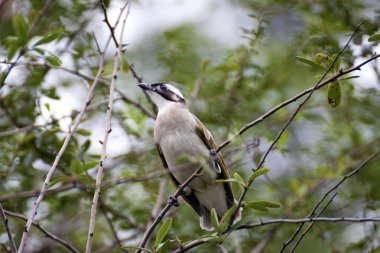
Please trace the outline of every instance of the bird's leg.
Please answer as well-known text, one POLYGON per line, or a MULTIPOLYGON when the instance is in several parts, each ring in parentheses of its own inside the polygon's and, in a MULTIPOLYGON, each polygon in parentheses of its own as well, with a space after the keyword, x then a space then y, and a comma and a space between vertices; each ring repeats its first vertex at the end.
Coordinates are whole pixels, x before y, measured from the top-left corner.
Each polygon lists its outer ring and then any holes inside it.
POLYGON ((218 159, 216 150, 215 149, 211 149, 210 151, 210 155, 212 158, 214 160, 218 159))
POLYGON ((173 196, 169 196, 168 203, 169 205, 177 207, 179 206, 178 200, 177 198, 173 196))

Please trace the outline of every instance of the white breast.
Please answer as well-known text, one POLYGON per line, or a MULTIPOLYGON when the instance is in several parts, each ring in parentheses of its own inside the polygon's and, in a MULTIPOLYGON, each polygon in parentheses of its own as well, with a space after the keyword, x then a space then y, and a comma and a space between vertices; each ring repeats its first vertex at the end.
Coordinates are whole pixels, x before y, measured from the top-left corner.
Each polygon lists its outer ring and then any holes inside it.
MULTIPOLYGON (((181 183, 191 176, 194 171, 198 169, 201 164, 204 164, 209 157, 209 151, 195 131, 197 124, 193 114, 190 113, 186 107, 181 107, 173 105, 160 110, 156 120, 154 133, 156 142, 160 145, 162 151, 170 170, 176 179, 181 183)), ((196 185, 208 182, 217 176, 215 173, 207 173, 200 180, 196 180, 190 185, 195 187, 196 185)))

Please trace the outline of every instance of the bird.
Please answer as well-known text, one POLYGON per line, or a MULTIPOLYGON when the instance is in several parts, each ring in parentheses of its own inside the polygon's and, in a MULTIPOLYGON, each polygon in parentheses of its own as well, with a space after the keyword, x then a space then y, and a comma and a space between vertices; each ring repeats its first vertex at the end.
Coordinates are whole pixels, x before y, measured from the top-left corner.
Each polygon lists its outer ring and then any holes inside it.
MULTIPOLYGON (((194 210, 200 218, 200 228, 207 230, 213 230, 210 211, 214 207, 219 221, 227 211, 236 204, 236 200, 234 198, 230 183, 226 181, 220 182, 216 182, 217 179, 229 179, 229 172, 221 154, 216 152, 217 146, 210 132, 198 118, 190 112, 187 106, 183 94, 175 87, 168 83, 139 83, 138 86, 148 95, 150 99, 157 107, 158 111, 154 127, 154 138, 160 158, 173 183, 177 188, 189 178, 193 173, 202 167, 200 175, 196 177, 185 187, 184 192, 181 196, 194 210)), ((233 220, 240 219, 240 209, 233 220)))

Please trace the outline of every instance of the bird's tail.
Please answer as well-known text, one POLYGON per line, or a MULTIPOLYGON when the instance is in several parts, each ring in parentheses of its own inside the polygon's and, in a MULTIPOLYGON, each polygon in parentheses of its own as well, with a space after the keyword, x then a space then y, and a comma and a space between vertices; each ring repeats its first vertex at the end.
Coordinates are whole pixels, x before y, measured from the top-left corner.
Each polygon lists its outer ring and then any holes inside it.
POLYGON ((202 214, 200 216, 200 227, 205 230, 210 231, 214 230, 213 229, 213 226, 211 221, 211 217, 210 210, 209 211, 206 207, 202 206, 202 214))

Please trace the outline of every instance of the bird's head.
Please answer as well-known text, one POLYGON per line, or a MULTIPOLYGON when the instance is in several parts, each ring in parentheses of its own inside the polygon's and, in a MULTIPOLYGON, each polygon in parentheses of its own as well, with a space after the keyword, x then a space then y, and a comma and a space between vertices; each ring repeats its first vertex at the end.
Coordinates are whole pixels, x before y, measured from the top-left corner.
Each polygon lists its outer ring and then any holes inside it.
POLYGON ((154 104, 160 109, 164 108, 165 106, 170 105, 174 103, 179 103, 177 104, 185 105, 185 101, 183 96, 181 92, 175 87, 169 84, 165 83, 155 83, 151 84, 141 83, 137 85, 142 89, 146 91, 146 92, 149 96, 154 104))

